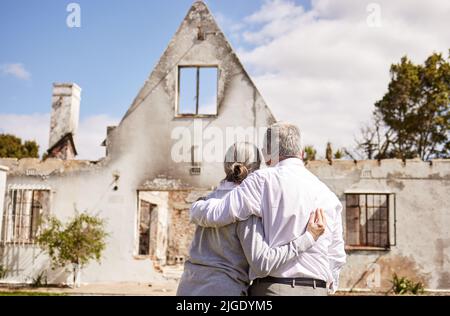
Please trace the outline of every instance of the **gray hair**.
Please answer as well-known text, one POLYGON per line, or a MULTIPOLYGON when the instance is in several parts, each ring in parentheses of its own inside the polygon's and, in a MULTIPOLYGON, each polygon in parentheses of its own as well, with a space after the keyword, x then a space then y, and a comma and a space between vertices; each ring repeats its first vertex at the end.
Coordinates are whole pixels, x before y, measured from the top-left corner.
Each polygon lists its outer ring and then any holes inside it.
POLYGON ((225 180, 236 183, 241 183, 251 173, 259 169, 261 162, 261 156, 258 148, 254 145, 248 142, 238 142, 231 146, 228 150, 225 157, 224 168, 226 175, 225 180))
POLYGON ((271 125, 266 132, 266 136, 264 139, 263 154, 265 155, 266 161, 272 160, 273 161, 278 161, 283 158, 296 157, 301 157, 303 150, 303 148, 300 130, 296 125, 281 122, 271 125))

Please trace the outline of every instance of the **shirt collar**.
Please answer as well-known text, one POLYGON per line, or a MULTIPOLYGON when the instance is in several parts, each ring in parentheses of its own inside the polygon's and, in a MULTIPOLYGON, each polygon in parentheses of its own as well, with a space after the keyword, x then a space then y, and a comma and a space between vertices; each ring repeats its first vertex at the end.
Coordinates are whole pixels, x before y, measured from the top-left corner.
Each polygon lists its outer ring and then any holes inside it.
POLYGON ((238 186, 238 184, 224 180, 219 184, 217 190, 231 190, 238 186))
POLYGON ((277 164, 276 165, 275 167, 282 166, 288 166, 293 165, 302 166, 303 168, 304 164, 303 161, 299 158, 289 158, 284 160, 283 160, 277 164))

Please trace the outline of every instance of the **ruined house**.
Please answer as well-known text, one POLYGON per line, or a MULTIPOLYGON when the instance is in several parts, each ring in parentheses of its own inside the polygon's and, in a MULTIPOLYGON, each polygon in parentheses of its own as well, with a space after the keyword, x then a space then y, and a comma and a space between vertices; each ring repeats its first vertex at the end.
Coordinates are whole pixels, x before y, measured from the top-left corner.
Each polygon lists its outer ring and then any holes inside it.
MULTIPOLYGON (((150 282, 160 277, 157 267, 182 263, 186 258, 194 227, 189 222, 189 206, 199 197, 212 190, 224 176, 222 159, 205 160, 205 130, 226 136, 228 130, 239 131, 230 137, 230 142, 249 138, 258 143, 267 126, 276 121, 274 117, 204 3, 200 1, 194 3, 160 60, 118 126, 108 127, 105 142, 105 158, 95 162, 76 160, 76 138, 81 90, 76 84, 54 84, 48 158, 42 161, 34 159, 0 159, 0 262, 9 272, 2 282, 21 283, 28 282, 45 270, 50 283, 66 282, 70 277, 63 269, 51 271, 49 261, 34 243, 39 229, 38 220, 47 214, 53 214, 63 220, 73 216, 76 210, 98 215, 106 220, 109 237, 101 264, 93 263, 84 269, 81 278, 84 283, 113 282, 150 282)), ((450 215, 448 198, 450 194, 450 160, 435 160, 431 162, 384 160, 380 161, 312 161, 306 166, 336 193, 344 205, 343 219, 348 260, 341 276, 341 288, 346 289, 387 289, 393 272, 423 281, 430 289, 450 289, 450 215)))

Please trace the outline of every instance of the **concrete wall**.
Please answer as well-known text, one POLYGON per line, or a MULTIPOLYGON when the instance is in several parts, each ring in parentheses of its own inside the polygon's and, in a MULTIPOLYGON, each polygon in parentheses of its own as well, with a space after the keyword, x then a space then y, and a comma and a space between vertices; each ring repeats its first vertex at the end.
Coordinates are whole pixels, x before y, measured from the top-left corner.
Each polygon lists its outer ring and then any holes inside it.
POLYGON ((7 176, 8 168, 1 165, 0 166, 0 237, 1 235, 1 226, 2 228, 1 222, 2 224, 1 219, 3 218, 4 206, 4 200, 6 192, 6 180, 7 176))
MULTIPOLYGON (((390 282, 393 273, 426 283, 426 287, 434 289, 450 289, 450 204, 449 200, 450 192, 450 160, 436 160, 431 163, 413 160, 404 163, 399 160, 386 160, 381 162, 373 161, 366 161, 355 164, 351 161, 335 161, 332 166, 325 162, 312 162, 307 167, 330 187, 339 197, 345 207, 345 191, 375 192, 384 190, 395 194, 396 200, 396 220, 394 225, 392 213, 390 227, 391 243, 396 232, 396 245, 385 251, 367 250, 348 250, 348 262, 343 269, 341 277, 341 287, 346 289, 357 288, 387 289, 391 286, 390 282)), ((345 210, 343 214, 345 224, 345 210)))

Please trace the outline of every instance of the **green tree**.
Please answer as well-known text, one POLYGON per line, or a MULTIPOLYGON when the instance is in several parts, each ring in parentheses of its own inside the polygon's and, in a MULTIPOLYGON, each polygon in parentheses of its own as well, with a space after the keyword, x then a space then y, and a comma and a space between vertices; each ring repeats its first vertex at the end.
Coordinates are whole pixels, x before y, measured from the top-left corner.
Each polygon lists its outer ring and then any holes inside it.
POLYGON ((13 135, 7 134, 0 134, 0 158, 19 158, 17 159, 26 158, 39 158, 39 148, 38 144, 34 141, 25 141, 22 145, 22 139, 13 135))
POLYGON ((331 163, 332 163, 333 159, 340 160, 338 159, 342 159, 346 156, 345 152, 346 152, 345 148, 338 149, 335 153, 333 150, 333 148, 332 143, 328 142, 326 148, 325 156, 327 160, 331 163))
POLYGON ((64 225, 55 217, 49 217, 46 221, 42 223, 42 231, 38 236, 37 241, 40 246, 50 257, 53 269, 57 267, 65 267, 72 264, 73 282, 73 286, 76 286, 79 272, 91 261, 95 259, 96 261, 100 262, 102 253, 106 246, 105 240, 107 235, 104 229, 104 221, 98 217, 83 213, 77 215, 64 225))
POLYGON ((340 160, 338 159, 343 159, 345 155, 345 151, 343 149, 339 149, 335 152, 334 157, 334 159, 340 160))
POLYGON ((361 136, 357 142, 359 151, 363 153, 369 159, 397 158, 406 159, 418 157, 424 160, 436 158, 450 158, 450 62, 450 51, 447 60, 440 54, 434 53, 421 65, 413 64, 407 57, 403 57, 399 63, 391 66, 391 81, 388 87, 388 91, 381 100, 375 104, 374 123, 362 129, 361 136))
POLYGON ((435 157, 440 158, 446 158, 450 157, 450 62, 450 49, 447 62, 440 54, 434 54, 427 59, 424 66, 419 67, 420 79, 420 93, 418 105, 415 114, 416 120, 422 124, 416 124, 418 134, 415 138, 415 148, 418 156, 425 160, 435 157))
POLYGON ((313 146, 309 145, 304 147, 304 159, 306 162, 311 161, 317 160, 316 159, 317 152, 316 150, 313 146))

